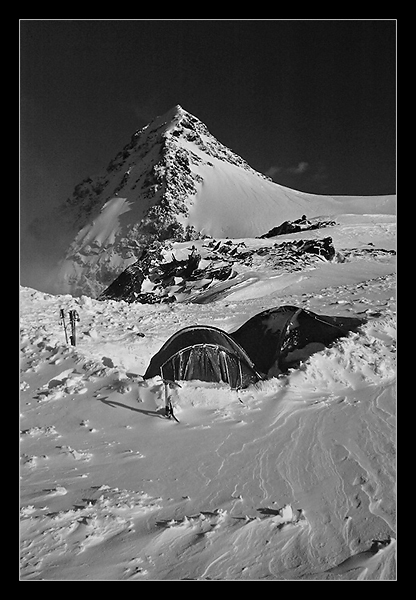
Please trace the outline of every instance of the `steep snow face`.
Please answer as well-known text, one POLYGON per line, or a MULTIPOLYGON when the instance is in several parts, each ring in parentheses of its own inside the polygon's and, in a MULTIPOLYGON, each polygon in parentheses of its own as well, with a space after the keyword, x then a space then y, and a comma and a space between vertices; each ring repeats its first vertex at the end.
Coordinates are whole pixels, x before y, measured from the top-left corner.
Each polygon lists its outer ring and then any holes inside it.
POLYGON ((53 218, 55 228, 58 220, 72 238, 60 267, 56 291, 95 296, 111 283, 120 272, 136 260, 138 250, 154 240, 174 239, 183 241, 193 239, 200 234, 222 237, 244 237, 261 235, 284 220, 299 218, 303 214, 312 217, 322 214, 333 215, 343 213, 394 213, 394 196, 372 197, 333 197, 308 194, 280 186, 252 168, 241 158, 214 138, 203 123, 178 105, 134 134, 129 142, 98 177, 86 179, 76 187, 73 194, 53 218))
POLYGON ((125 198, 115 197, 105 203, 99 216, 95 219, 91 225, 87 225, 80 231, 75 240, 73 245, 76 250, 84 249, 91 244, 96 244, 98 247, 108 245, 114 244, 115 239, 119 226, 119 216, 130 209, 129 204, 125 198))

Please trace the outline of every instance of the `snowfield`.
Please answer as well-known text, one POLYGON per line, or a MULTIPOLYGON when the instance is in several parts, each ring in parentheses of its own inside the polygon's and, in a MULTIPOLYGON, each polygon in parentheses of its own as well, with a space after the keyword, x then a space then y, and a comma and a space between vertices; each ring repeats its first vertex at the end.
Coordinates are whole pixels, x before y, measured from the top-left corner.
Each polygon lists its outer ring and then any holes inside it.
MULTIPOLYGON (((238 274, 224 294, 204 303, 134 304, 66 295, 51 295, 29 288, 21 288, 20 474, 21 480, 21 580, 392 580, 396 579, 395 464, 396 363, 395 270, 395 218, 388 214, 338 215, 336 227, 280 236, 272 241, 332 237, 338 259, 278 274, 264 262, 238 274), (366 317, 366 322, 359 331, 312 355, 299 369, 237 392, 224 385, 182 381, 172 394, 178 423, 163 416, 163 384, 158 378, 144 382, 141 377, 153 355, 176 330, 195 324, 212 325, 231 332, 261 310, 285 304, 295 305, 321 314, 366 317), (61 309, 79 311, 76 347, 66 344, 59 314, 61 309)), ((270 240, 245 239, 248 249, 270 245, 270 240)), ((108 207, 114 219, 126 208, 121 201, 108 207)), ((174 254, 181 259, 190 243, 175 245, 174 254)))

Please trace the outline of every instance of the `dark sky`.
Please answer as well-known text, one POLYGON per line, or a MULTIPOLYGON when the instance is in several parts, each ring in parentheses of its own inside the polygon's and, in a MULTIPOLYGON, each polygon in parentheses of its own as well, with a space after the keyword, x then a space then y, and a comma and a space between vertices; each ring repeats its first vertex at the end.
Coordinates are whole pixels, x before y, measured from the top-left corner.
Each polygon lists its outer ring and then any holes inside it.
POLYGON ((278 183, 313 193, 365 195, 395 193, 396 119, 396 20, 307 21, 135 20, 22 20, 20 33, 21 165, 21 226, 50 206, 66 199, 81 180, 100 171, 129 140, 133 132, 177 104, 201 119, 220 141, 248 161, 252 167, 270 175, 278 183))

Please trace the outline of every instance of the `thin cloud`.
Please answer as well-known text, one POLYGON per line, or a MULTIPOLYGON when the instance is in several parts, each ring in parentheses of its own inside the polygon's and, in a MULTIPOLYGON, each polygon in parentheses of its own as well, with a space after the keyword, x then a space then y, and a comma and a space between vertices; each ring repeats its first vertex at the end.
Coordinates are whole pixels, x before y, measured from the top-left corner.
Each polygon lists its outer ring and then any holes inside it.
POLYGON ((292 166, 271 165, 265 172, 272 180, 279 184, 314 193, 327 193, 329 186, 329 174, 326 166, 321 162, 312 164, 305 161, 299 161, 298 165, 292 166))
POLYGON ((279 174, 283 168, 273 165, 266 171, 265 170, 265 175, 266 175, 272 178, 277 174, 279 174))
POLYGON ((296 167, 289 167, 286 171, 292 174, 297 175, 298 175, 302 174, 309 169, 309 164, 304 161, 300 161, 296 167))
POLYGON ((300 161, 296 166, 284 167, 276 165, 272 165, 265 173, 267 175, 272 178, 276 175, 288 174, 293 175, 301 175, 307 171, 310 167, 308 162, 304 161, 300 161))

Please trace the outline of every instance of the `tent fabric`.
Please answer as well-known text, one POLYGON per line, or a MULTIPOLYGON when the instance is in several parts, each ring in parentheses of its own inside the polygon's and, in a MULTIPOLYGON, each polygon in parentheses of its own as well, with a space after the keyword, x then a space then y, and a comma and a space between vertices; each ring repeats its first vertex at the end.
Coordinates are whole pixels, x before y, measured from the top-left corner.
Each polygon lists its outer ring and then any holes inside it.
POLYGON ((232 389, 244 388, 259 380, 259 376, 250 365, 235 354, 223 347, 213 344, 197 344, 178 351, 161 366, 160 373, 163 379, 168 381, 187 380, 197 380, 228 383, 232 389))
POLYGON ((160 375, 164 380, 172 381, 197 379, 202 381, 227 383, 234 389, 244 388, 253 383, 279 374, 297 366, 315 352, 322 350, 339 338, 345 336, 351 331, 355 331, 365 321, 359 318, 318 315, 312 312, 295 306, 288 305, 266 310, 254 316, 233 333, 228 334, 220 329, 207 326, 193 326, 185 328, 172 335, 152 358, 144 376, 145 380, 160 375))
POLYGON ((198 379, 203 381, 228 383, 232 388, 243 388, 259 380, 261 376, 256 370, 252 361, 238 343, 225 332, 215 327, 203 326, 191 326, 177 332, 167 340, 160 350, 153 356, 143 378, 148 379, 158 375, 167 380, 187 380, 198 379))
POLYGON ((261 312, 250 319, 237 330, 230 335, 247 353, 259 371, 270 376, 277 373, 286 371, 298 365, 300 361, 304 360, 313 353, 323 349, 339 338, 345 336, 351 331, 355 331, 364 321, 360 318, 317 315, 311 311, 294 306, 286 305, 261 312))

